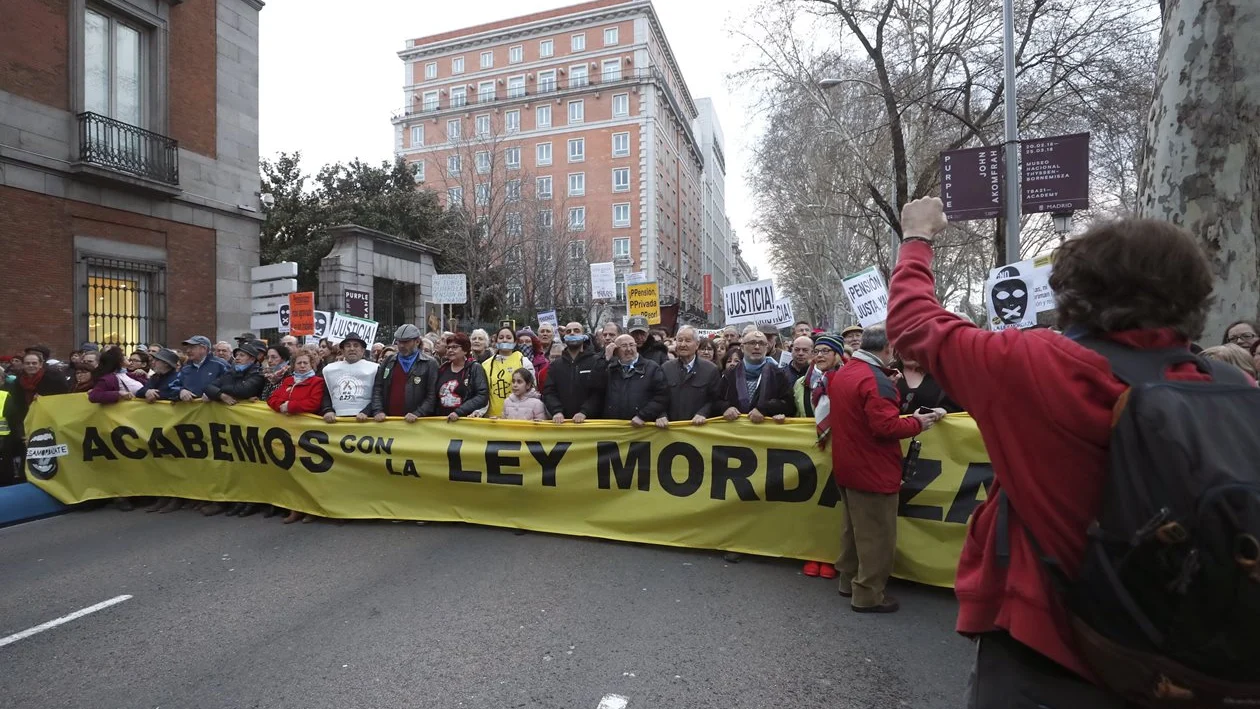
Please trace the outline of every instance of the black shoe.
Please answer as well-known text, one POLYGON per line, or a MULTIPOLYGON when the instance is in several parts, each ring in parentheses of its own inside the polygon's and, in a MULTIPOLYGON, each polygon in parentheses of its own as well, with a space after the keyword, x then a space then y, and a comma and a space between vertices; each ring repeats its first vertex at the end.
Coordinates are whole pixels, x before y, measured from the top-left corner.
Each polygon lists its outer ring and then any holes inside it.
POLYGON ((890 596, 885 596, 884 600, 879 604, 874 606, 851 606, 852 610, 859 613, 877 613, 881 614, 894 613, 898 611, 900 607, 899 602, 894 598, 890 596))
POLYGON ((230 503, 227 508, 225 516, 236 516, 240 513, 243 508, 243 503, 230 503))
POLYGON ((742 555, 738 553, 732 552, 726 552, 723 556, 724 561, 731 563, 738 563, 742 560, 742 555))
POLYGON ((242 518, 250 516, 258 512, 259 505, 255 503, 245 503, 240 509, 237 516, 242 518))
POLYGON ((284 510, 281 508, 273 505, 269 505, 267 510, 263 514, 264 518, 271 518, 280 514, 284 510))
POLYGON ((115 498, 114 504, 117 509, 121 511, 131 511, 134 509, 134 505, 130 499, 125 497, 115 498))
POLYGON ((209 502, 200 508, 200 510, 203 515, 208 517, 217 515, 223 512, 223 507, 220 503, 214 502, 209 502))

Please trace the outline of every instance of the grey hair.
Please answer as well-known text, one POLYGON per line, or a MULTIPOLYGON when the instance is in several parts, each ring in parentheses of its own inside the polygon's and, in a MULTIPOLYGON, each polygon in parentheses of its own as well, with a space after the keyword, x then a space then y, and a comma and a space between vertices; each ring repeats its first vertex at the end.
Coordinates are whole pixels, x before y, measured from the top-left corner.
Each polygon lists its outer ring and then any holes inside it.
POLYGON ((488 341, 490 337, 487 331, 481 328, 478 328, 473 330, 470 334, 470 338, 479 335, 484 338, 488 341))
POLYGON ((618 334, 622 334, 623 332, 621 327, 619 323, 612 321, 607 321, 600 329, 606 329, 609 325, 613 326, 618 334))
POLYGON ((685 331, 690 331, 692 335, 693 339, 699 340, 700 339, 697 332, 695 328, 691 326, 682 326, 675 332, 674 337, 676 339, 685 331))
POLYGON ((871 353, 878 353, 884 351, 889 345, 889 339, 884 325, 877 325, 864 329, 862 334, 861 349, 871 353))

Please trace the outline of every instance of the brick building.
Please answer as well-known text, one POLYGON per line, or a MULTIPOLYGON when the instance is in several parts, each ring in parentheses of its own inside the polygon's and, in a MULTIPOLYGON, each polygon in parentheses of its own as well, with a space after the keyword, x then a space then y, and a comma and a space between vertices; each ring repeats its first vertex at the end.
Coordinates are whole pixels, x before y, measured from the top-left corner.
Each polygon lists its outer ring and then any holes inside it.
POLYGON ((221 337, 249 328, 249 269, 258 264, 260 223, 258 149, 258 18, 261 0, 5 0, 0 30, 0 243, 5 257, 0 274, 0 353, 10 353, 36 341, 48 344, 62 358, 84 340, 128 346, 154 342, 172 345, 195 333, 221 337))
MULTIPOLYGON (((474 209, 491 198, 490 176, 501 168, 510 184, 505 193, 518 200, 522 182, 539 207, 541 221, 571 230, 582 244, 570 244, 569 253, 596 261, 615 261, 620 301, 627 273, 642 271, 659 283, 663 304, 680 304, 680 320, 704 322, 702 285, 705 266, 703 173, 707 162, 693 125, 699 114, 650 0, 598 0, 411 40, 399 54, 404 64, 404 106, 393 118, 397 154, 412 163, 418 182, 474 209), (464 188, 470 178, 476 190, 464 188)), ((510 302, 522 284, 508 284, 510 302)), ((725 223, 725 214, 718 214, 713 223, 725 223)))

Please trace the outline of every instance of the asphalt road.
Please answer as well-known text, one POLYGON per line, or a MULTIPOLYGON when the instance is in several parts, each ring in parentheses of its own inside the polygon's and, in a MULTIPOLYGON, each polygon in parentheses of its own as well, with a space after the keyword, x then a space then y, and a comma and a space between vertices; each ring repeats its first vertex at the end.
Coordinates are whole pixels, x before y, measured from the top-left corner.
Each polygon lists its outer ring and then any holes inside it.
POLYGON ((133 598, 0 647, 0 706, 120 708, 375 707, 526 707, 592 709, 606 707, 646 708, 819 707, 837 708, 960 707, 972 646, 952 632, 955 604, 949 592, 901 583, 892 588, 904 609, 891 617, 854 614, 829 582, 802 576, 795 562, 751 558, 729 565, 717 554, 459 525, 426 525, 360 522, 281 525, 279 519, 206 517, 187 511, 164 515, 101 509, 0 529, 0 639, 125 594, 133 598))

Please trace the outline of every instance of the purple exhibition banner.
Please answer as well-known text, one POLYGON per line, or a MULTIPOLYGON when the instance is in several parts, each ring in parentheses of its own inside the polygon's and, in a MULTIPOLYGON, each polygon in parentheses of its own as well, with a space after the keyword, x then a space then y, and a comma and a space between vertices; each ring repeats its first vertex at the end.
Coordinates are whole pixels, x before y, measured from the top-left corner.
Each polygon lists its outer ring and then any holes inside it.
POLYGON ((1067 135, 1021 141, 1022 178, 1022 208, 1025 213, 1068 213, 1089 208, 1089 133, 1067 135))
POLYGON ((1004 172, 1002 146, 986 146, 945 152, 941 153, 940 161, 941 179, 941 193, 947 218, 951 221, 973 220, 994 218, 1001 215, 1003 206, 1003 194, 1002 183, 1004 172))

